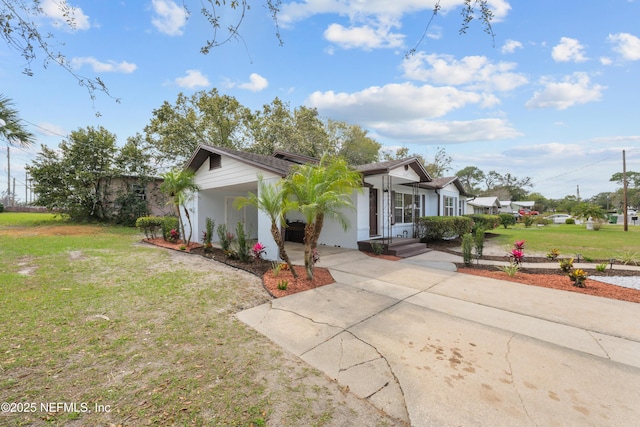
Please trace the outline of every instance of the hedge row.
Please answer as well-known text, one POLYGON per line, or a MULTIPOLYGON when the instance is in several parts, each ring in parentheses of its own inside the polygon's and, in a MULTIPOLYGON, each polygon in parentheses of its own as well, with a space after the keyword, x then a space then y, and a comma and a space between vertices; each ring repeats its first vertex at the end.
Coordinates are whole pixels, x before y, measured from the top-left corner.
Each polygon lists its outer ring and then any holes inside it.
POLYGON ((470 232, 474 223, 471 218, 463 216, 429 216, 418 218, 417 229, 418 236, 422 241, 435 240, 445 240, 452 239, 470 232))

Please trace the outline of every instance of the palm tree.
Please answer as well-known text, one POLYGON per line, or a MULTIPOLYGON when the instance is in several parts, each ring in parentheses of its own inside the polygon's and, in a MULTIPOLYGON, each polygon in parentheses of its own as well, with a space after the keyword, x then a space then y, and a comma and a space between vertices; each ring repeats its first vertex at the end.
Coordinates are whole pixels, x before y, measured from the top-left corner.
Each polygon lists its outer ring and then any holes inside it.
POLYGON ((254 207, 266 214, 271 221, 271 226, 270 230, 279 251, 279 257, 286 262, 294 277, 297 278, 297 273, 292 264, 285 249, 283 237, 279 229, 284 223, 285 214, 290 206, 285 199, 281 181, 275 185, 269 185, 264 183, 262 177, 258 177, 258 195, 251 193, 246 197, 237 198, 234 203, 239 209, 248 205, 254 207))
POLYGON ((606 212, 599 206, 595 204, 583 202, 573 208, 572 212, 575 217, 587 219, 590 218, 598 220, 602 219, 606 219, 606 212))
POLYGON ((171 201, 177 212, 183 240, 186 238, 186 245, 189 246, 192 236, 192 225, 189 212, 186 204, 192 199, 194 194, 199 188, 194 181, 194 173, 189 170, 172 170, 161 175, 163 179, 160 189, 164 193, 171 197, 171 201), (189 234, 187 238, 185 235, 185 229, 180 210, 181 206, 184 210, 185 216, 189 225, 189 234))
POLYGON ((313 280, 314 256, 325 218, 331 218, 337 220, 342 226, 345 231, 349 226, 348 220, 344 214, 344 209, 355 210, 351 197, 354 189, 361 189, 362 181, 361 174, 348 166, 347 162, 341 158, 335 158, 331 159, 325 154, 317 165, 308 164, 296 166, 284 182, 285 193, 292 203, 292 208, 301 212, 305 219, 304 251, 305 267, 308 279, 313 280))
POLYGON ((4 138, 9 144, 14 145, 18 144, 23 147, 30 147, 35 141, 35 136, 26 130, 18 116, 18 111, 13 108, 13 104, 10 99, 0 95, 0 137, 4 138))

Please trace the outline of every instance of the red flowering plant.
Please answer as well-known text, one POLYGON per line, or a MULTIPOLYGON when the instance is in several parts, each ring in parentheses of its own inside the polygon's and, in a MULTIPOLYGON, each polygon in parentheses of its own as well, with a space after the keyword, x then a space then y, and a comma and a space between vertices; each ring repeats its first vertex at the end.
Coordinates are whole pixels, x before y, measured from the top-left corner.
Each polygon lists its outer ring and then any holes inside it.
POLYGON ((524 251, 520 249, 513 249, 510 254, 511 259, 513 264, 519 265, 522 263, 524 256, 524 251))
POLYGON ((514 248, 517 250, 523 251, 525 246, 525 240, 519 240, 521 241, 516 241, 514 244, 514 248))
POLYGON ((266 252, 266 248, 264 245, 259 242, 258 242, 252 247, 251 251, 253 256, 256 261, 262 259, 262 255, 266 252))
POLYGON ((180 236, 180 233, 175 229, 171 229, 173 230, 170 230, 168 238, 169 242, 174 243, 176 243, 178 240, 180 236))

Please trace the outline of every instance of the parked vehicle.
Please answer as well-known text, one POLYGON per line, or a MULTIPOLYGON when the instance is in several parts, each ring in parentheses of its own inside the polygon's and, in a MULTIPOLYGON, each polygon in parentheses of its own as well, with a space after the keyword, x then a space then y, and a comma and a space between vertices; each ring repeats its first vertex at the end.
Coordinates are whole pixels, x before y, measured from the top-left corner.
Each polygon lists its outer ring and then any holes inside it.
POLYGON ((520 209, 519 212, 520 215, 538 215, 539 213, 538 211, 527 209, 520 209))
POLYGON ((570 215, 566 214, 555 214, 547 217, 547 219, 551 220, 554 224, 565 224, 567 219, 574 218, 570 215))

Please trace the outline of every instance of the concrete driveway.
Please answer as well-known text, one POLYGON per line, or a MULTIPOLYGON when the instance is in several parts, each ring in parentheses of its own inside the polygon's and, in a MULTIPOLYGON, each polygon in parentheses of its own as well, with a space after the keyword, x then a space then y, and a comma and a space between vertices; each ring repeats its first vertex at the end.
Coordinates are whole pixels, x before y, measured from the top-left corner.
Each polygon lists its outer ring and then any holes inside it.
POLYGON ((640 305, 584 295, 470 276, 434 267, 434 255, 425 254, 403 261, 386 261, 369 257, 357 251, 323 247, 320 266, 329 268, 337 283, 280 299, 239 313, 240 319, 372 404, 404 423, 416 426, 449 425, 612 425, 638 425, 640 421, 640 305))

